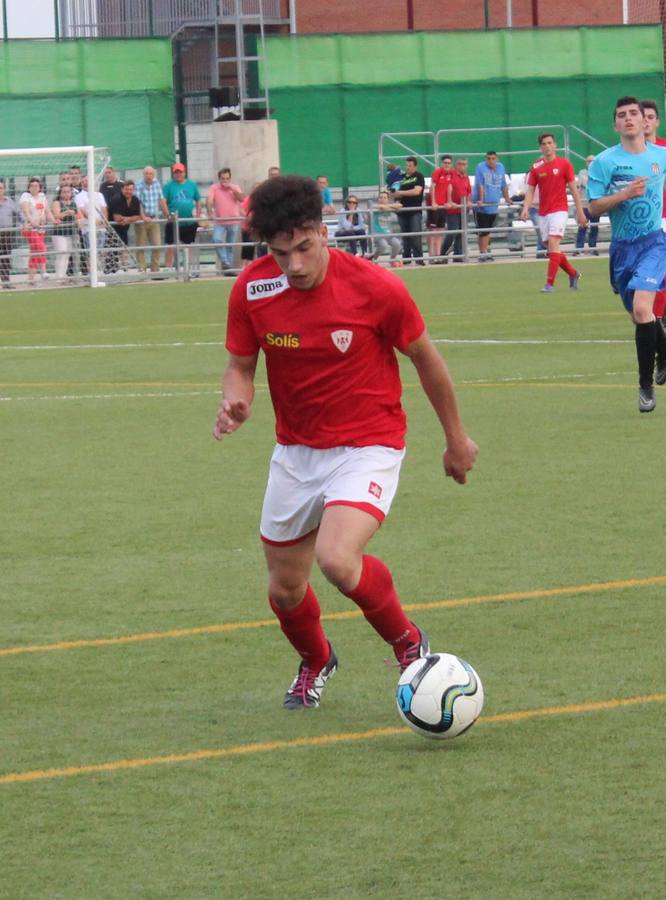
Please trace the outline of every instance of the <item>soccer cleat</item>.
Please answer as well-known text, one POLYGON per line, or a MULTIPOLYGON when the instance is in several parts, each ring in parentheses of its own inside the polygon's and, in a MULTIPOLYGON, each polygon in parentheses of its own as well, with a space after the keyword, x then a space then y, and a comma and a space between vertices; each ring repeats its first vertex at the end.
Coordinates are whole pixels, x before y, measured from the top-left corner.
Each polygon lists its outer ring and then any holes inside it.
POLYGON ((430 652, 430 646, 428 636, 420 629, 418 629, 420 637, 419 642, 410 644, 400 653, 395 653, 398 667, 402 673, 412 662, 418 659, 426 657, 430 652))
POLYGON ((283 707, 289 709, 319 708, 322 692, 329 678, 336 672, 338 664, 337 656, 329 642, 330 654, 326 664, 319 672, 315 672, 306 665, 305 661, 301 661, 296 677, 285 695, 283 707))
POLYGON ((648 388, 639 388, 639 410, 641 413, 654 411, 656 404, 654 393, 654 387, 648 388))
POLYGON ((554 291, 554 287, 552 284, 546 283, 540 292, 543 293, 553 293, 554 291))
POLYGON ((569 286, 571 290, 578 290, 578 287, 581 276, 580 272, 576 271, 575 275, 569 277, 569 286))
POLYGON ((666 357, 662 358, 657 356, 656 360, 655 377, 655 383, 660 386, 666 384, 666 357))

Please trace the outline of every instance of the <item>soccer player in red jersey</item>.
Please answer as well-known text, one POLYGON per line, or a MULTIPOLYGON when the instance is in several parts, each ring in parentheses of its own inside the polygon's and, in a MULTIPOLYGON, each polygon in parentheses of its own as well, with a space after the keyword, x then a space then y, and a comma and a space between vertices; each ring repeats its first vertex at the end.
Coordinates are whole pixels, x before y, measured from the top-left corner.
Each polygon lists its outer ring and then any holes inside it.
POLYGON ((575 291, 578 287, 580 274, 569 262, 565 254, 560 251, 560 243, 565 231, 568 217, 567 187, 573 197, 579 226, 583 227, 588 225, 576 183, 574 170, 569 160, 556 155, 556 144, 554 136, 550 133, 542 133, 538 139, 543 156, 532 165, 527 177, 527 190, 521 213, 521 220, 527 221, 535 189, 539 187, 539 226, 543 242, 547 244, 549 261, 546 282, 541 292, 553 293, 555 279, 559 268, 563 269, 569 277, 569 287, 575 291))
MULTIPOLYGON (((652 100, 641 101, 644 109, 645 127, 645 140, 661 146, 666 146, 666 139, 660 137, 656 134, 660 124, 659 112, 656 102, 652 100)), ((653 307, 653 311, 657 319, 664 319, 666 311, 666 291, 656 291, 653 307)), ((666 230, 666 187, 663 196, 662 221, 662 230, 666 230)))
POLYGON ((319 707, 322 690, 337 667, 337 657, 321 625, 319 603, 309 581, 314 561, 333 585, 358 605, 370 625, 391 645, 400 669, 430 651, 427 636, 405 615, 386 564, 363 551, 389 511, 397 486, 406 429, 396 348, 410 359, 445 433, 444 471, 463 485, 479 450, 464 430, 447 366, 427 334, 419 310, 400 278, 361 259, 328 247, 326 226, 322 222, 322 200, 315 181, 297 176, 282 176, 262 182, 250 195, 251 222, 258 239, 266 241, 271 255, 253 262, 237 279, 229 300, 226 347, 230 356, 223 377, 223 393, 213 433, 218 441, 239 428, 250 416, 254 392, 254 376, 260 349, 265 355, 268 383, 276 419, 277 444, 273 453, 259 528, 268 569, 268 599, 283 632, 301 658, 298 672, 283 701, 287 709, 319 707))

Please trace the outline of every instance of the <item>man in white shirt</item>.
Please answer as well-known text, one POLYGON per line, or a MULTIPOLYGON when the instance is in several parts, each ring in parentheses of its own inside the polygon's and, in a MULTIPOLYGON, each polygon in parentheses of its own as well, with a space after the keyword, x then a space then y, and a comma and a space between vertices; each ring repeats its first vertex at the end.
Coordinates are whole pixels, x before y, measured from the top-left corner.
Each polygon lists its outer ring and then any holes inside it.
MULTIPOLYGON (((82 248, 89 250, 89 221, 91 204, 87 177, 82 177, 81 182, 81 189, 74 198, 77 207, 78 223, 82 248)), ((98 249, 105 247, 107 236, 106 228, 107 214, 107 205, 103 194, 95 191, 93 195, 93 205, 96 212, 96 242, 98 249)), ((88 252, 82 254, 81 264, 82 274, 88 274, 88 252)))

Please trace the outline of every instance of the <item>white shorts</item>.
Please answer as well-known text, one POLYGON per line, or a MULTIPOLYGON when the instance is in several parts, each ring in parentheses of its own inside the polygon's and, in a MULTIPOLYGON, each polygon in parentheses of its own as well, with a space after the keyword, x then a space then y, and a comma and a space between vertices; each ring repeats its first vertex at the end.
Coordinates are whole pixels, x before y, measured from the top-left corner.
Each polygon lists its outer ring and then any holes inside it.
POLYGON ((315 449, 300 445, 278 445, 272 455, 261 517, 260 532, 262 540, 271 544, 287 544, 296 543, 319 526, 325 507, 338 504, 353 506, 369 513, 381 522, 388 513, 398 486, 400 468, 406 451, 380 446, 354 447, 338 447, 327 449, 315 449))
POLYGON ((539 215, 538 220, 541 237, 543 242, 547 242, 549 236, 557 236, 562 237, 565 232, 568 219, 568 212, 564 211, 558 211, 543 216, 539 215))

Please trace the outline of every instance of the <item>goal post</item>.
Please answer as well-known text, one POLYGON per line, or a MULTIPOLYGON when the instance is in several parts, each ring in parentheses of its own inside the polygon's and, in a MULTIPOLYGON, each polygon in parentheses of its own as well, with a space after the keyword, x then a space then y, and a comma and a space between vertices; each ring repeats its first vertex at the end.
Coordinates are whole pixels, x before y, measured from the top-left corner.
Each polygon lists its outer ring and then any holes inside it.
POLYGON ((95 202, 96 186, 103 169, 109 164, 110 155, 107 149, 86 145, 80 146, 0 149, 0 179, 5 185, 6 194, 19 206, 19 199, 31 179, 39 178, 49 209, 57 192, 61 174, 78 168, 87 179, 89 202, 86 229, 88 245, 86 251, 88 259, 86 281, 93 287, 103 287, 105 283, 99 278, 98 227, 95 202))

